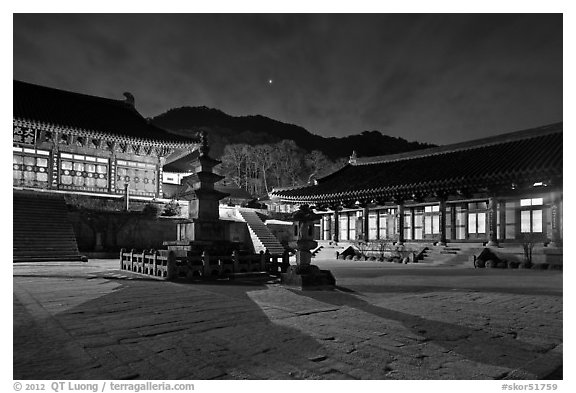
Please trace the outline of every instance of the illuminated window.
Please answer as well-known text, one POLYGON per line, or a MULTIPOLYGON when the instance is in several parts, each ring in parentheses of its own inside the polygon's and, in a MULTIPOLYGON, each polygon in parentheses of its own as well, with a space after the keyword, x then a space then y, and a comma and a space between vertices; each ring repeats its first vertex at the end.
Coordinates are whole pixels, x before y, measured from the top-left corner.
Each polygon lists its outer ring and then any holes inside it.
POLYGON ((340 234, 339 235, 340 240, 348 240, 348 216, 346 213, 342 213, 339 218, 339 228, 340 234))
POLYGON ((44 188, 48 187, 49 179, 49 174, 48 161, 49 151, 30 149, 15 148, 13 151, 13 185, 18 186, 35 187, 44 188))
POLYGON ((435 205, 431 206, 424 206, 424 233, 429 235, 432 234, 437 234, 440 232, 439 223, 439 205, 435 205))
POLYGON ((455 223, 456 239, 461 240, 466 238, 466 209, 462 206, 455 206, 455 223))
POLYGON ((349 240, 356 240, 356 225, 357 219, 356 221, 357 216, 356 212, 352 212, 350 213, 349 214, 349 240))
POLYGON ((424 223, 423 216, 424 210, 421 208, 415 208, 414 211, 414 238, 417 239, 423 239, 423 227, 424 223))
POLYGON ((131 194, 150 196, 155 196, 157 189, 157 184, 156 180, 157 176, 156 165, 152 164, 122 160, 118 160, 116 170, 116 184, 117 192, 121 193, 124 192, 124 185, 128 183, 131 194))
POLYGON ((482 212, 469 212, 468 217, 468 233, 473 234, 482 234, 486 233, 486 213, 482 212))
POLYGON ((60 153, 60 188, 102 192, 107 191, 108 187, 108 159, 83 155, 64 153, 60 153))
POLYGON ((404 239, 409 240, 413 239, 412 238, 412 213, 410 209, 406 209, 404 212, 404 218, 403 216, 404 224, 404 239))
POLYGON ((377 216, 378 212, 374 211, 370 211, 369 214, 368 218, 369 224, 369 231, 368 238, 372 240, 377 239, 378 235, 378 223, 377 216))
POLYGON ((379 239, 386 239, 389 237, 388 228, 388 221, 390 217, 391 212, 387 209, 384 209, 379 211, 379 229, 378 227, 379 235, 379 239))
POLYGON ((529 199, 521 199, 520 204, 522 209, 520 213, 520 227, 521 233, 543 233, 543 212, 542 208, 543 202, 543 198, 531 198, 529 199))

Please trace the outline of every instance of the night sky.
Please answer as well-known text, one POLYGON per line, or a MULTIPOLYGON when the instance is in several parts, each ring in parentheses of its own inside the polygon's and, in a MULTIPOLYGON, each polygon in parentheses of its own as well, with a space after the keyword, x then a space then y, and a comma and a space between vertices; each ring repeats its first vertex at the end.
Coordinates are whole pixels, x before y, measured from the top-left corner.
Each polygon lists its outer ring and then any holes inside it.
POLYGON ((135 95, 137 109, 146 117, 156 116, 171 108, 186 106, 209 106, 235 116, 257 114, 302 126, 313 133, 325 136, 342 136, 372 130, 417 141, 446 144, 562 121, 563 58, 562 15, 476 14, 464 15, 450 14, 420 15, 414 14, 264 15, 162 14, 86 15, 60 14, 27 15, 15 14, 14 19, 14 79, 110 98, 123 99, 122 93, 127 90, 135 95))

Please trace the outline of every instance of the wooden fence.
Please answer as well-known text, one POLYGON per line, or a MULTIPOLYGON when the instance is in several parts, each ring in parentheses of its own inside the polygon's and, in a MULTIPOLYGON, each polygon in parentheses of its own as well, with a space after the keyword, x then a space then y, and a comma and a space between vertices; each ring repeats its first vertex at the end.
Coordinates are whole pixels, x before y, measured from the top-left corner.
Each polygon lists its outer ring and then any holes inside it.
POLYGON ((235 251, 231 255, 219 256, 210 255, 205 252, 201 254, 184 253, 165 250, 145 250, 138 252, 133 249, 128 252, 124 248, 120 252, 120 269, 169 280, 180 278, 196 279, 205 278, 230 278, 242 274, 266 272, 273 276, 277 276, 286 271, 289 265, 288 251, 281 255, 271 255, 268 251, 257 254, 242 255, 235 251))

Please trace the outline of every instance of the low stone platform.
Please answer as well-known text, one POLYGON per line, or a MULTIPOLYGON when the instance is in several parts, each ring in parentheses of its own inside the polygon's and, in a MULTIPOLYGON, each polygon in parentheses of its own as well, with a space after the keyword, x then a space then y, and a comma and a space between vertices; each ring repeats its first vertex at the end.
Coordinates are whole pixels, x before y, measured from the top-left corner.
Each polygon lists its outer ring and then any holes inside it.
POLYGON ((304 290, 335 290, 336 282, 334 277, 329 270, 322 270, 314 265, 307 265, 305 266, 290 266, 285 273, 281 273, 281 283, 287 286, 304 290))

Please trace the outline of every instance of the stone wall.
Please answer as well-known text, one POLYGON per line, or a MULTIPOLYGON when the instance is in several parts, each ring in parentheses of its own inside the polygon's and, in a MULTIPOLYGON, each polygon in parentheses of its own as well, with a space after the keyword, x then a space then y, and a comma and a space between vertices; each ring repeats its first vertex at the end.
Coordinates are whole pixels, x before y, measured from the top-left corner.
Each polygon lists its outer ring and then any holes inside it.
POLYGON ((250 235, 247 226, 245 222, 233 221, 229 221, 223 220, 225 223, 225 233, 226 239, 232 242, 237 243, 251 244, 250 235))
POLYGON ((121 248, 132 249, 161 249, 163 241, 170 240, 176 240, 176 224, 182 219, 163 217, 148 217, 136 214, 127 215, 110 212, 102 212, 98 214, 98 223, 91 219, 81 212, 68 212, 69 218, 73 226, 78 245, 80 251, 90 252, 95 251, 103 251, 118 252, 121 248))
MULTIPOLYGON (((97 252, 102 251, 117 252, 122 248, 129 249, 161 249, 166 248, 161 244, 165 241, 177 240, 177 223, 184 221, 186 219, 170 217, 148 217, 134 212, 130 214, 111 212, 98 212, 97 222, 78 210, 67 214, 73 226, 79 249, 84 252, 97 252)), ((240 222, 223 220, 225 229, 225 239, 237 243, 250 244, 250 238, 246 223, 240 222)))

